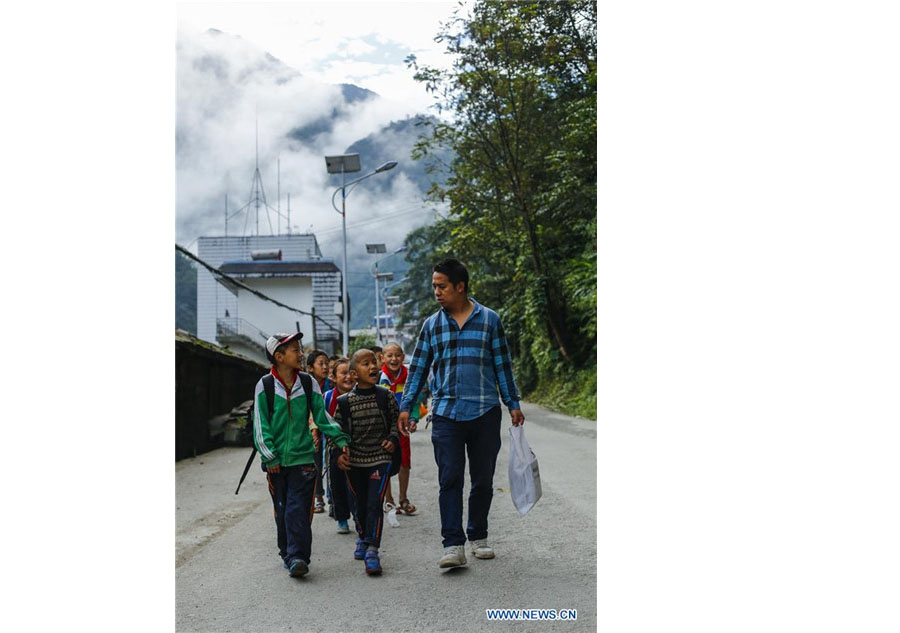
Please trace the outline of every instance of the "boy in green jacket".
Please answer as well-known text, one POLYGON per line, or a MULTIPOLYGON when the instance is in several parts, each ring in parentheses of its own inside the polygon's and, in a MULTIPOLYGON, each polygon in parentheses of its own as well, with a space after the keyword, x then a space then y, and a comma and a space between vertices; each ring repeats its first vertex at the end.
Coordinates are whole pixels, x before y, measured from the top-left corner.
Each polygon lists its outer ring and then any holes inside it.
POLYGON ((300 374, 303 358, 299 340, 302 334, 296 332, 292 334, 274 334, 266 342, 267 356, 273 365, 271 374, 274 378, 274 400, 271 417, 263 380, 256 384, 253 427, 255 444, 263 462, 274 505, 279 553, 291 577, 304 576, 308 571, 311 552, 311 521, 316 488, 315 446, 308 422, 308 408, 319 429, 347 454, 349 438, 326 412, 323 396, 315 380, 305 380, 311 387, 311 393, 306 394, 300 374))

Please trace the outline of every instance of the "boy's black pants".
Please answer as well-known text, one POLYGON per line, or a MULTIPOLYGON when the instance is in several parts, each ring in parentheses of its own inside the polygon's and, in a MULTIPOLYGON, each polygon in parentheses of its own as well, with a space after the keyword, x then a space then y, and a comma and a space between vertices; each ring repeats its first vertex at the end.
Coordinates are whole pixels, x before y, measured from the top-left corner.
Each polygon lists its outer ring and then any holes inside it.
POLYGON ((301 558, 306 564, 310 563, 312 533, 311 527, 316 481, 316 469, 314 464, 284 467, 283 465, 278 473, 267 472, 269 491, 273 501, 277 533, 277 542, 280 556, 286 563, 295 558, 301 558))
MULTIPOLYGON (((322 446, 320 444, 320 449, 314 451, 314 460, 316 468, 316 496, 322 496, 324 493, 324 486, 322 476, 321 474, 323 466, 322 446)), ((325 439, 324 433, 319 432, 320 442, 324 443, 325 439)))
POLYGON ((383 513, 383 503, 390 474, 390 463, 366 467, 353 467, 345 472, 350 494, 355 510, 353 515, 358 535, 362 542, 376 547, 380 546, 384 518, 383 513))
POLYGON ((354 511, 351 505, 352 501, 349 494, 347 479, 343 471, 337 466, 337 459, 342 450, 330 441, 328 445, 329 463, 328 475, 334 512, 334 519, 338 521, 347 521, 351 516, 351 511, 354 511))

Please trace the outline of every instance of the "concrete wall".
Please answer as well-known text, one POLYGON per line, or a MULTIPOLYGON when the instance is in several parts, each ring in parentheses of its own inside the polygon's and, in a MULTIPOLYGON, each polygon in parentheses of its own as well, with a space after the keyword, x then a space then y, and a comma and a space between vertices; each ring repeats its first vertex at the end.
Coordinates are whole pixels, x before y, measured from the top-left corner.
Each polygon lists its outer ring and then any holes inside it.
MULTIPOLYGON (((228 413, 233 407, 252 398, 256 382, 269 368, 249 360, 222 352, 217 349, 187 337, 176 336, 176 400, 175 423, 175 460, 181 459, 209 451, 217 447, 211 444, 208 433, 208 421, 214 416, 228 413)), ((235 481, 241 476, 238 471, 235 481)))
MULTIPOLYGON (((248 321, 264 332, 270 335, 279 332, 289 333, 296 330, 296 322, 299 321, 300 331, 304 333, 303 344, 312 345, 312 318, 284 309, 265 301, 245 291, 239 291, 238 296, 237 316, 248 321)), ((313 306, 313 279, 308 277, 277 278, 268 277, 264 278, 243 278, 242 283, 276 300, 304 311, 310 311, 313 306)))

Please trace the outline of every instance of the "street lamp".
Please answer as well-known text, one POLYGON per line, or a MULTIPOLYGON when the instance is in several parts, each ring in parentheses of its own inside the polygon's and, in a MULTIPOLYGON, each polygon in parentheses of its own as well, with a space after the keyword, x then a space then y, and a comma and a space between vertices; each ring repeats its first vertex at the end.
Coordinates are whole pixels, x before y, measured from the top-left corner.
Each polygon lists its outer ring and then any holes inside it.
MULTIPOLYGON (((384 257, 377 259, 374 263, 375 295, 375 312, 376 334, 376 340, 380 345, 381 341, 379 311, 379 293, 378 284, 379 278, 390 282, 393 278, 393 273, 388 273, 378 274, 378 263, 394 255, 405 251, 407 247, 401 246, 390 254, 384 257)), ((366 244, 367 252, 371 254, 379 253, 385 253, 386 249, 384 244, 366 244)))
POLYGON ((381 344, 381 334, 379 309, 378 298, 378 280, 390 281, 393 280, 393 272, 381 273, 376 272, 374 276, 375 278, 375 286, 376 312, 375 316, 376 326, 376 339, 379 344, 381 344))
POLYGON ((408 280, 406 276, 405 276, 400 279, 390 284, 386 284, 381 290, 381 293, 384 304, 385 311, 389 319, 392 318, 400 301, 400 297, 396 295, 387 295, 388 291, 408 280))
POLYGON ((397 161, 389 161, 384 163, 371 172, 348 183, 345 180, 345 173, 359 172, 361 168, 359 154, 325 156, 327 171, 331 174, 341 173, 342 177, 342 185, 336 189, 332 197, 332 205, 342 216, 343 253, 342 288, 343 356, 349 356, 349 322, 348 299, 347 260, 346 209, 345 201, 348 194, 347 188, 353 186, 375 174, 392 169, 397 165, 397 161), (335 204, 335 197, 339 190, 342 195, 342 205, 339 211, 335 204))
MULTIPOLYGON (((375 306, 374 311, 376 335, 376 343, 380 342, 380 335, 378 315, 379 311, 378 294, 378 284, 377 261, 376 261, 374 274, 375 276, 375 306)), ((386 253, 386 247, 384 243, 366 243, 366 250, 368 254, 382 254, 386 253)))

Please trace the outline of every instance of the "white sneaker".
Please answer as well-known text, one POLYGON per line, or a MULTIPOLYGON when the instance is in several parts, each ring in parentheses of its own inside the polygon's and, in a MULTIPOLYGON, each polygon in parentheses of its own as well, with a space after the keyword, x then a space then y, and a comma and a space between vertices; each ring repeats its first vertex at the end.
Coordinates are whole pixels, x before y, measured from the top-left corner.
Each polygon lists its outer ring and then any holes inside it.
POLYGON ((476 558, 483 559, 492 559, 495 555, 493 549, 488 544, 486 539, 472 540, 471 545, 473 550, 473 554, 476 558))
POLYGON ((465 549, 463 545, 459 545, 457 546, 449 546, 444 548, 444 553, 439 562, 439 568, 451 568, 466 565, 467 562, 465 554, 465 549))

